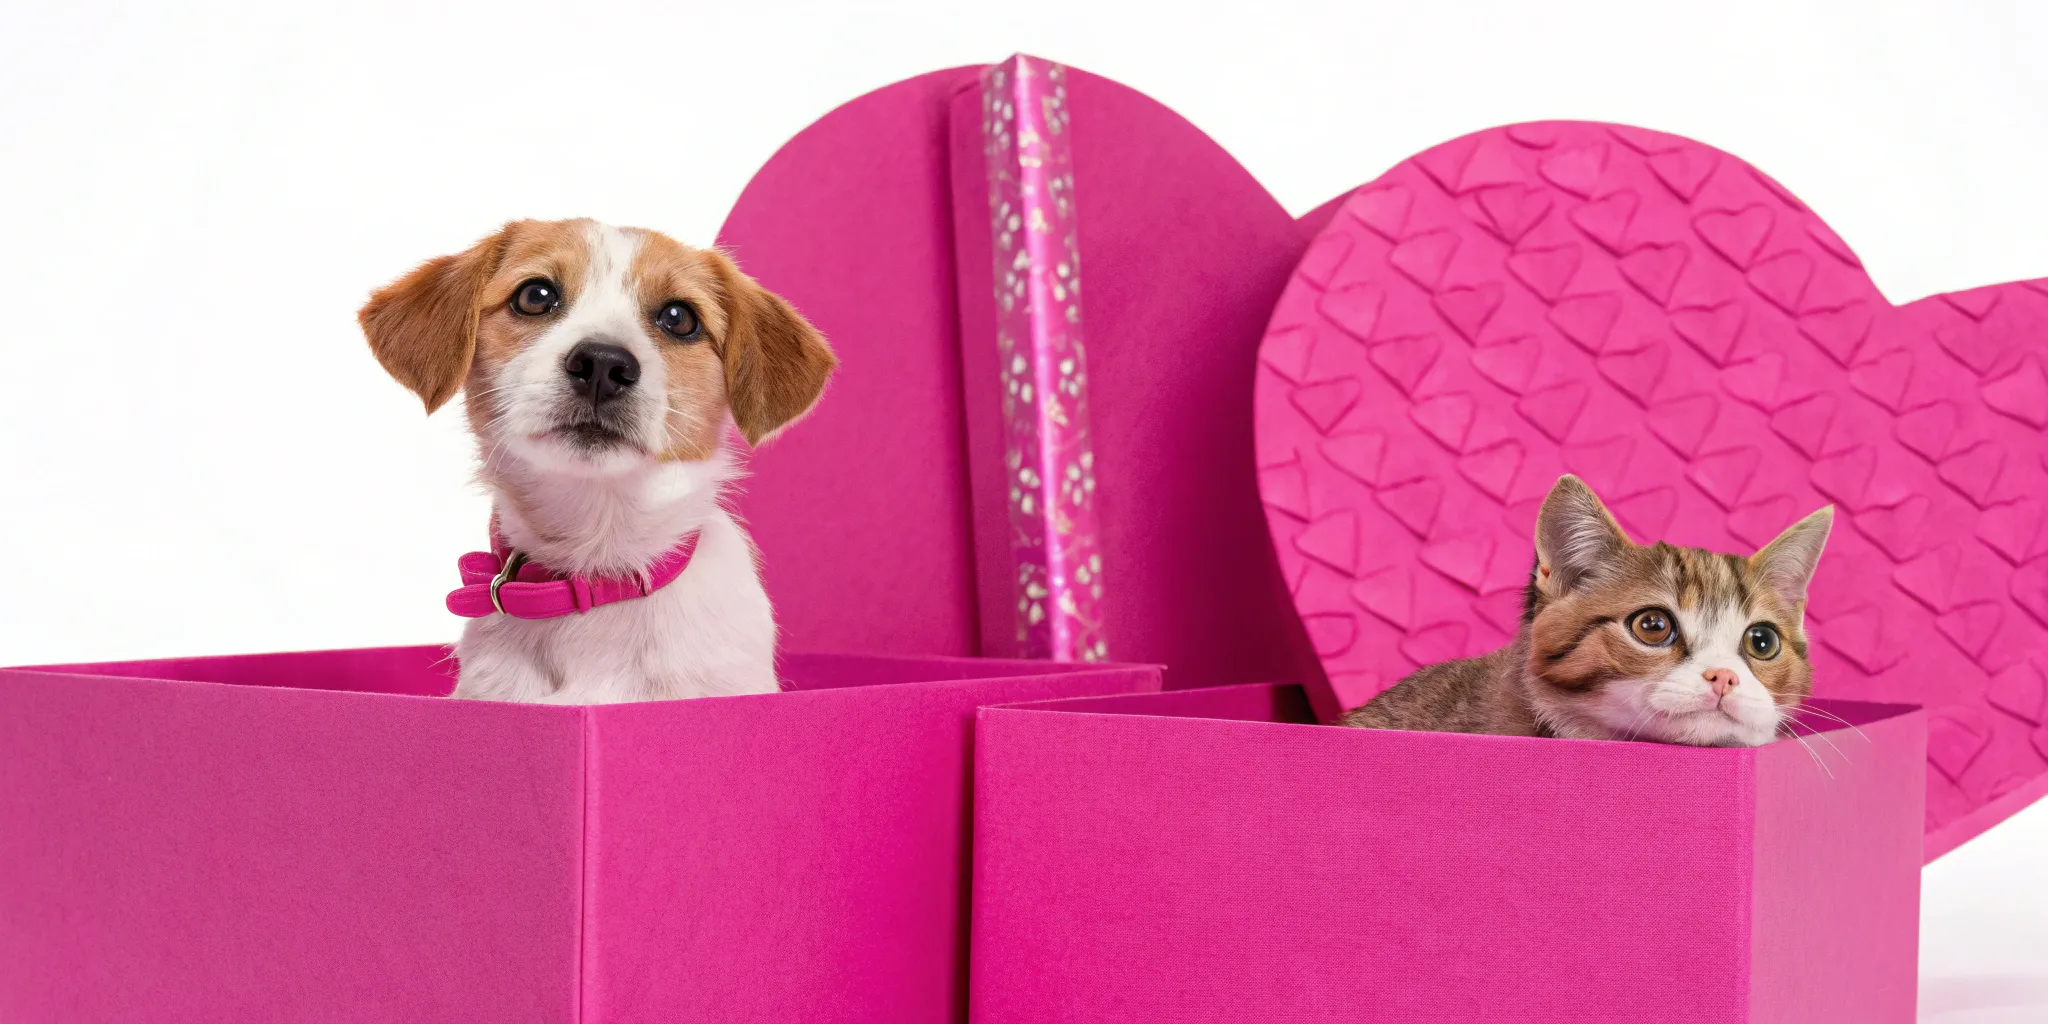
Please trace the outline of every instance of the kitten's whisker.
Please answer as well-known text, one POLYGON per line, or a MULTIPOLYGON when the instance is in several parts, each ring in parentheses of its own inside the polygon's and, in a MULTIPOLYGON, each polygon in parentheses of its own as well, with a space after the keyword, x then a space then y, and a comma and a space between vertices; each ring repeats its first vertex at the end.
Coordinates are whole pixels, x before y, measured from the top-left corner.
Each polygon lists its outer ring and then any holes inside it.
POLYGON ((1631 741, 1635 739, 1641 728, 1649 723, 1651 716, 1656 713, 1653 709, 1645 707, 1641 709, 1632 721, 1631 726, 1624 736, 1624 741, 1631 741))
POLYGON ((1836 745, 1832 741, 1827 733, 1815 728, 1810 723, 1800 722, 1811 730, 1809 735, 1820 739, 1844 759, 1845 765, 1851 762, 1849 756, 1836 745))
POLYGON ((1819 715, 1825 719, 1839 724, 1854 732, 1867 743, 1870 739, 1859 727, 1838 715, 1821 708, 1803 704, 1791 706, 1788 710, 1797 713, 1805 713, 1819 715))
MULTIPOLYGON (((1846 764, 1853 761, 1838 745, 1834 744, 1829 733, 1836 730, 1823 730, 1809 721, 1804 720, 1795 715, 1788 715, 1785 720, 1789 723, 1796 723, 1809 729, 1809 734, 1819 738, 1842 756, 1846 764)), ((1841 719, 1830 717, 1835 722, 1841 719)), ((1869 742, 1868 737, 1864 736, 1864 741, 1869 742)), ((1855 728, 1852 724, 1851 729, 1855 728)))
MULTIPOLYGON (((1796 725, 1794 720, 1788 718, 1781 724, 1784 733, 1797 741, 1802 747, 1806 749, 1809 755, 1830 779, 1834 778, 1831 770, 1817 751, 1797 730, 1796 725)), ((1809 735, 1820 735, 1816 732, 1810 732, 1809 735)), ((1838 754, 1840 748, 1835 748, 1838 754)), ((1809 725, 1809 731, 1813 728, 1809 725)), ((1845 764, 1847 759, 1845 755, 1845 764)))
POLYGON ((1793 737, 1808 753, 1811 758, 1830 780, 1834 779, 1833 773, 1813 747, 1805 741, 1806 740, 1794 731, 1793 737))

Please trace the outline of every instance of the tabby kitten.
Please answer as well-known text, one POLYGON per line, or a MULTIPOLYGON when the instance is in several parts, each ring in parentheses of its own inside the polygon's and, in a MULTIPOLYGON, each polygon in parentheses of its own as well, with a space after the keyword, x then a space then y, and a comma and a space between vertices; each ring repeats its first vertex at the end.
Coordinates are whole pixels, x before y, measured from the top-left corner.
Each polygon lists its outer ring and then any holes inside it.
POLYGON ((1808 587, 1833 521, 1833 507, 1823 508, 1789 527, 1753 558, 1658 543, 1643 547, 1631 542, 1592 491, 1574 475, 1562 476, 1543 502, 1535 531, 1536 564, 1526 591, 1521 629, 1512 643, 1487 655, 1423 667, 1339 720, 1354 727, 1599 739, 1641 739, 1706 746, 1754 746, 1770 742, 1811 689, 1812 674, 1802 622, 1808 587))

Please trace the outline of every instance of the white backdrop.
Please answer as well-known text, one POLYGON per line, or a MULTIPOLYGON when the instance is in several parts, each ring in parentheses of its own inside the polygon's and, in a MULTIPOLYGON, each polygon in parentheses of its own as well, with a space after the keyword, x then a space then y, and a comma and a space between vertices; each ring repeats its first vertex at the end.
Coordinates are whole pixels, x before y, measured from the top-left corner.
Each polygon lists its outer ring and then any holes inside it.
MULTIPOLYGON (((1893 301, 2048 272, 2048 6, 2041 3, 1701 0, 1688 3, 1365 0, 1295 5, 1043 0, 1028 4, 777 2, 343 4, 190 2, 178 5, 0 2, 0 498, 0 663, 446 640, 456 625, 438 607, 456 556, 478 540, 486 505, 466 484, 469 452, 453 410, 431 419, 369 359, 352 317, 365 293, 424 257, 456 249, 510 217, 592 215, 707 241, 751 173, 790 135, 839 102, 909 74, 1027 51, 1119 79, 1172 105, 1227 146, 1292 210, 1302 212, 1428 145, 1479 127, 1541 117, 1636 122, 1712 142, 1759 164, 1829 218, 1893 301)), ((2048 1020, 2048 807, 2039 807, 1927 872, 1927 1020, 2048 1020)))

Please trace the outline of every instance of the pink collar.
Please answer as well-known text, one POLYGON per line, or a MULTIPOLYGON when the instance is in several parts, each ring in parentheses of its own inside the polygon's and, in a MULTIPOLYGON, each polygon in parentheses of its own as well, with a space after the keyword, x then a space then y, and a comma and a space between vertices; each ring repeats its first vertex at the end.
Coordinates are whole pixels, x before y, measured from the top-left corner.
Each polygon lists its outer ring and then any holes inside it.
POLYGON ((598 606, 649 595, 679 578, 691 561, 700 536, 698 530, 686 534, 679 543, 633 577, 562 575, 528 560, 524 554, 512 550, 493 526, 491 551, 466 553, 457 563, 464 585, 447 595, 447 609, 460 617, 479 618, 500 612, 520 619, 544 619, 587 611, 598 606))

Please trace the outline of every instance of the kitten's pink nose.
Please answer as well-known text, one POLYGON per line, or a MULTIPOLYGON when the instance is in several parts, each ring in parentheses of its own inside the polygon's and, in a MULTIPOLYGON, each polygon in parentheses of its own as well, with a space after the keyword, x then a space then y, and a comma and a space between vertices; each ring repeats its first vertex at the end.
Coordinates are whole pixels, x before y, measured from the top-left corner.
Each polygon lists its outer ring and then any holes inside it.
POLYGON ((1724 697, 1726 693, 1737 685, 1738 678, 1732 670, 1725 668, 1714 668, 1703 671, 1703 676, 1711 687, 1717 699, 1724 697))

